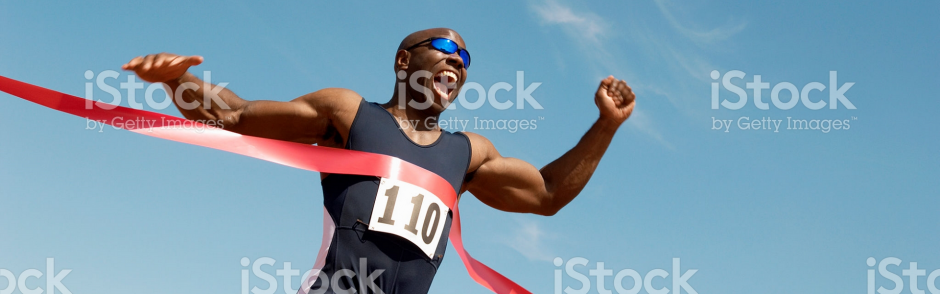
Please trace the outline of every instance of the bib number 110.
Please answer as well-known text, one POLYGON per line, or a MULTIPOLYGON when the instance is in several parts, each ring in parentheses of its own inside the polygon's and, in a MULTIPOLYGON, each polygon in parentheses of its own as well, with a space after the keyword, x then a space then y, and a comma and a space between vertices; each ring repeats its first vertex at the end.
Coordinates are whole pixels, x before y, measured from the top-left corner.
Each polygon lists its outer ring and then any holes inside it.
POLYGON ((434 253, 441 236, 449 209, 437 196, 417 186, 400 181, 383 178, 379 186, 370 221, 370 230, 394 234, 406 239, 420 248, 431 258, 434 253))

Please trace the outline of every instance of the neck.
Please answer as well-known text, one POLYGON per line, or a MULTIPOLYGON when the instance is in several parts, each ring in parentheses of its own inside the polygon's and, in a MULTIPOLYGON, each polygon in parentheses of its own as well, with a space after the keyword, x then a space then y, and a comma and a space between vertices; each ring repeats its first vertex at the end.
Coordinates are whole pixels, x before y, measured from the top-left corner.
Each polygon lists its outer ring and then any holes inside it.
POLYGON ((413 102, 412 92, 400 96, 398 87, 395 88, 395 93, 389 101, 381 106, 399 120, 399 124, 406 133, 415 132, 433 131, 438 132, 441 130, 437 123, 441 112, 436 111, 433 106, 423 110, 417 109, 409 105, 409 103, 418 104, 418 102, 413 102), (403 121, 407 122, 410 127, 406 127, 403 121))

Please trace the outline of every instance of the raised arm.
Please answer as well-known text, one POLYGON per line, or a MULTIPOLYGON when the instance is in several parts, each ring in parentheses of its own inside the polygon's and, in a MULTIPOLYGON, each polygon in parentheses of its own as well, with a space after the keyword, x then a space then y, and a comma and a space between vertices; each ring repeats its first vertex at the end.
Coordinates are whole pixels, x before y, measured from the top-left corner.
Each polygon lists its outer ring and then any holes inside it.
POLYGON ((579 194, 589 180, 619 127, 631 114, 635 104, 632 89, 622 80, 616 80, 611 76, 602 81, 595 96, 595 101, 600 111, 599 118, 581 139, 576 146, 559 158, 540 169, 522 160, 501 156, 491 142, 478 134, 466 133, 471 140, 472 153, 470 173, 465 188, 487 205, 504 211, 553 215, 570 202, 579 194))
POLYGON ((122 67, 126 70, 132 70, 143 80, 153 83, 162 83, 166 86, 168 95, 172 95, 174 104, 187 119, 207 121, 211 120, 225 129, 247 135, 310 144, 314 143, 340 147, 358 107, 360 96, 351 90, 335 88, 325 89, 304 95, 288 102, 258 100, 248 101, 241 98, 233 92, 223 87, 207 83, 187 71, 189 67, 201 64, 204 58, 198 56, 183 56, 165 53, 136 57, 122 67))

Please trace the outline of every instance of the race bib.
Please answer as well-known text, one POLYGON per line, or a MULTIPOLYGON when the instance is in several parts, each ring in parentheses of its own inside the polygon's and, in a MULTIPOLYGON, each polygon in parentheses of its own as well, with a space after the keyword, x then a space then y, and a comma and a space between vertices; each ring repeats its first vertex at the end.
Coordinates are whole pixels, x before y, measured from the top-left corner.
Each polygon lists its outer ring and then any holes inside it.
POLYGON ((443 232, 449 209, 437 196, 420 187, 397 180, 382 178, 378 190, 369 223, 369 230, 397 235, 411 242, 421 249, 428 257, 432 259, 443 232))

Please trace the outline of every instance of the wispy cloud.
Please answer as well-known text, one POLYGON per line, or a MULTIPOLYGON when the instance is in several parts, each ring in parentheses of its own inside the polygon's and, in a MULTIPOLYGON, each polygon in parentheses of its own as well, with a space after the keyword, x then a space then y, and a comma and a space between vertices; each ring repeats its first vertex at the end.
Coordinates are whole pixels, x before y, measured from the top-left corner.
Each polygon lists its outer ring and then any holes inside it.
MULTIPOLYGON (((655 102, 657 97, 665 98, 673 107, 694 120, 707 117, 707 110, 700 107, 703 95, 702 86, 710 82, 708 74, 711 70, 722 70, 705 57, 710 52, 721 52, 729 50, 728 45, 735 35, 747 28, 747 22, 730 20, 724 25, 712 28, 696 24, 698 9, 694 11, 684 6, 675 5, 669 0, 654 0, 659 13, 637 10, 629 10, 613 22, 583 8, 574 9, 556 0, 533 0, 530 6, 543 26, 558 26, 586 60, 594 67, 604 72, 601 76, 611 74, 626 79, 643 102, 655 102), (641 58, 643 62, 635 62, 641 58)), ((650 107, 639 107, 627 125, 648 135, 670 149, 674 149, 668 139, 657 126, 658 119, 650 107)), ((642 9, 640 5, 632 5, 642 9)))
POLYGON ((665 140, 661 133, 656 126, 655 122, 650 118, 647 112, 635 112, 631 116, 630 120, 631 120, 633 126, 638 130, 645 133, 660 143, 667 148, 671 150, 675 150, 675 147, 669 142, 665 140))
POLYGON ((726 51, 731 38, 746 28, 746 22, 736 22, 730 21, 724 26, 704 30, 697 25, 692 24, 695 17, 688 12, 666 0, 655 0, 657 7, 669 25, 667 30, 655 30, 648 28, 634 28, 633 35, 647 35, 643 44, 647 53, 659 57, 664 68, 670 74, 650 82, 651 86, 657 88, 662 96, 668 99, 671 105, 693 119, 700 118, 705 115, 705 109, 699 107, 702 95, 701 86, 712 82, 708 75, 712 70, 722 70, 705 56, 710 52, 719 52, 726 51), (678 34, 679 38, 668 37, 670 28, 674 34, 678 34))
POLYGON ((746 26, 745 22, 729 23, 722 27, 703 30, 695 28, 690 28, 691 25, 683 24, 675 15, 674 10, 680 10, 679 12, 684 14, 684 11, 682 11, 668 0, 655 0, 655 2, 665 18, 669 21, 673 28, 695 42, 706 44, 712 44, 718 41, 722 41, 727 39, 743 30, 746 26))
POLYGON ((531 8, 537 15, 542 25, 559 27, 585 57, 589 58, 591 66, 599 69, 595 75, 602 79, 610 74, 623 76, 614 63, 609 62, 615 58, 608 49, 608 45, 610 27, 607 21, 598 15, 588 11, 576 11, 553 0, 548 0, 532 4, 531 8))
POLYGON ((533 5, 532 7, 544 22, 551 24, 560 24, 565 25, 565 29, 569 31, 569 35, 595 44, 600 43, 600 39, 603 35, 605 30, 605 26, 602 22, 601 18, 595 14, 588 12, 574 13, 571 8, 561 5, 553 1, 548 1, 540 5, 533 5))
POLYGON ((512 236, 504 240, 505 244, 517 251, 527 258, 534 261, 552 261, 555 256, 547 246, 547 240, 552 240, 558 238, 555 234, 542 230, 541 226, 538 221, 521 218, 517 218, 517 222, 518 226, 515 228, 512 236))
MULTIPOLYGON (((618 47, 610 39, 610 26, 608 21, 595 13, 588 11, 576 11, 571 8, 553 0, 547 0, 542 2, 534 2, 531 7, 543 25, 550 25, 559 26, 565 34, 577 47, 581 53, 597 71, 595 75, 599 80, 611 74, 628 81, 633 89, 639 93, 644 83, 640 82, 636 75, 622 69, 629 67, 622 60, 610 52, 618 47)), ((628 126, 650 136, 670 149, 675 149, 665 138, 652 121, 652 114, 638 108, 633 114, 628 126)))

